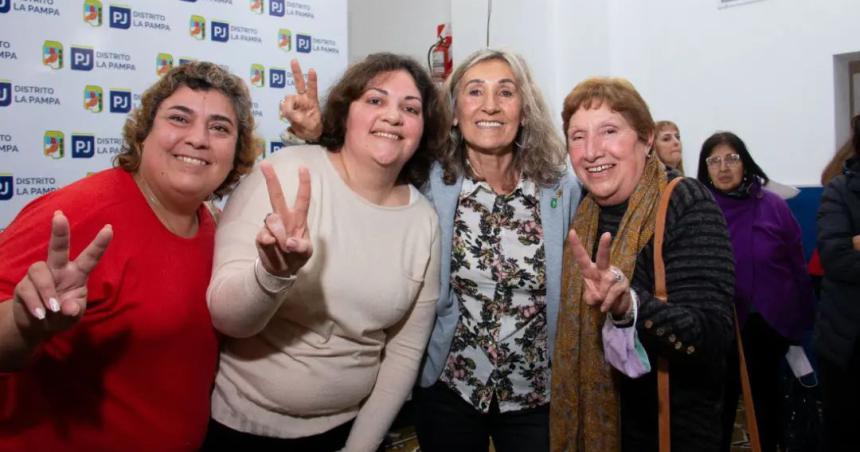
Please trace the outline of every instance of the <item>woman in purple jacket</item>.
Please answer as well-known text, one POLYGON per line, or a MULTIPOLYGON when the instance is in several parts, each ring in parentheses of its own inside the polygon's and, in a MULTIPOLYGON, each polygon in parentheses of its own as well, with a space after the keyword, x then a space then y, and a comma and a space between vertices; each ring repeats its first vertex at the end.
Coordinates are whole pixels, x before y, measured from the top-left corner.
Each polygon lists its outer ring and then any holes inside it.
MULTIPOLYGON (((805 268, 799 225, 782 198, 762 188, 769 179, 752 158, 743 141, 732 132, 718 132, 705 141, 700 152, 697 178, 709 187, 726 218, 734 254, 736 277, 734 300, 747 363, 761 443, 763 451, 776 451, 777 444, 783 443, 782 424, 782 403, 780 395, 780 365, 789 345, 799 342, 804 332, 810 329, 814 320, 811 284, 805 268)), ((739 391, 737 346, 731 348, 728 364, 724 416, 723 450, 729 452, 739 391)))

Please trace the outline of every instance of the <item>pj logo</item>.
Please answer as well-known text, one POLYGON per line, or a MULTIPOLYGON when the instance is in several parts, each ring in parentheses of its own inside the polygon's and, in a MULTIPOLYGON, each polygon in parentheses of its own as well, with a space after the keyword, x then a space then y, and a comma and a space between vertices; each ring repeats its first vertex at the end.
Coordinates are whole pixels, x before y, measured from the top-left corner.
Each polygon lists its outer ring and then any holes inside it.
POLYGON ((11 83, 7 80, 0 80, 0 107, 5 107, 10 105, 12 101, 12 87, 11 83))
POLYGON ((0 200, 8 200, 12 198, 14 186, 13 185, 14 178, 13 178, 12 174, 6 173, 0 175, 0 200))
POLYGON ((221 42, 225 42, 229 41, 230 27, 229 23, 223 22, 218 22, 213 20, 211 23, 211 37, 212 41, 221 42))
POLYGON ((71 156, 73 159, 78 158, 92 158, 95 153, 95 136, 90 134, 73 134, 71 138, 72 147, 71 152, 71 156))
POLYGON ((285 5, 284 0, 270 0, 269 9, 269 14, 272 16, 283 17, 285 13, 285 5))
POLYGON ((130 112, 132 105, 132 99, 131 92, 126 90, 110 90, 110 113, 126 113, 130 112))
POLYGON ((131 9, 121 6, 111 5, 109 9, 110 21, 110 27, 120 29, 129 29, 131 26, 131 9))
POLYGON ((100 113, 103 109, 103 90, 100 86, 92 85, 87 85, 84 90, 84 96, 83 105, 86 110, 95 113, 100 113))
POLYGON ((64 136, 63 132, 54 130, 49 130, 44 133, 43 142, 43 151, 44 155, 53 159, 60 159, 64 156, 65 150, 64 136))

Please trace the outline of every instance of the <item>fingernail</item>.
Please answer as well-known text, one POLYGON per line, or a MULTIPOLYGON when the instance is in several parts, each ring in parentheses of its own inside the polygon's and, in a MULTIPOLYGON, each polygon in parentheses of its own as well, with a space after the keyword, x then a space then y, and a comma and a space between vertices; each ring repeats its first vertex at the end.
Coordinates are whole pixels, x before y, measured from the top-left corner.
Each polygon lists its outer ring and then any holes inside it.
POLYGON ((46 313, 43 307, 37 307, 33 310, 33 314, 37 319, 41 320, 45 319, 46 313))
POLYGON ((53 298, 49 298, 48 303, 50 310, 55 313, 60 311, 60 305, 56 299, 52 297, 53 298))

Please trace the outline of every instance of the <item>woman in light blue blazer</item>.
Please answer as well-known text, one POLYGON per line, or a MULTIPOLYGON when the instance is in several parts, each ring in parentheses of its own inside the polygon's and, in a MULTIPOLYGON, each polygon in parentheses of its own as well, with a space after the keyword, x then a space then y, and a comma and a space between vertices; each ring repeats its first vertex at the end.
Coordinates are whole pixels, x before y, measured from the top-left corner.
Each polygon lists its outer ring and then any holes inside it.
POLYGON ((449 147, 434 166, 424 191, 436 208, 442 233, 441 288, 436 320, 419 377, 419 387, 415 394, 417 410, 416 425, 420 444, 423 451, 487 450, 490 437, 497 450, 548 450, 548 418, 550 398, 550 368, 561 287, 561 262, 569 223, 580 197, 580 188, 567 163, 564 145, 554 126, 547 107, 522 57, 509 52, 484 49, 471 54, 453 73, 444 87, 452 100, 454 119, 449 147))

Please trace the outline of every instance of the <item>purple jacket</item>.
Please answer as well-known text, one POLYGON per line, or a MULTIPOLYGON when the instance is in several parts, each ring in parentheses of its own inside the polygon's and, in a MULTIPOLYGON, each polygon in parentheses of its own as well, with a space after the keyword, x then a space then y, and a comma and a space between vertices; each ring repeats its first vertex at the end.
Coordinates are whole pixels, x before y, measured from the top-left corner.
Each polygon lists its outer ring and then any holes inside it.
POLYGON ((730 197, 712 188, 715 199, 725 215, 732 244, 735 261, 735 301, 741 326, 745 324, 751 307, 763 316, 770 326, 786 338, 796 342, 802 338, 804 332, 811 329, 814 319, 814 298, 810 279, 807 273, 802 248, 800 227, 784 200, 755 183, 750 188, 749 196, 744 198, 730 197))

